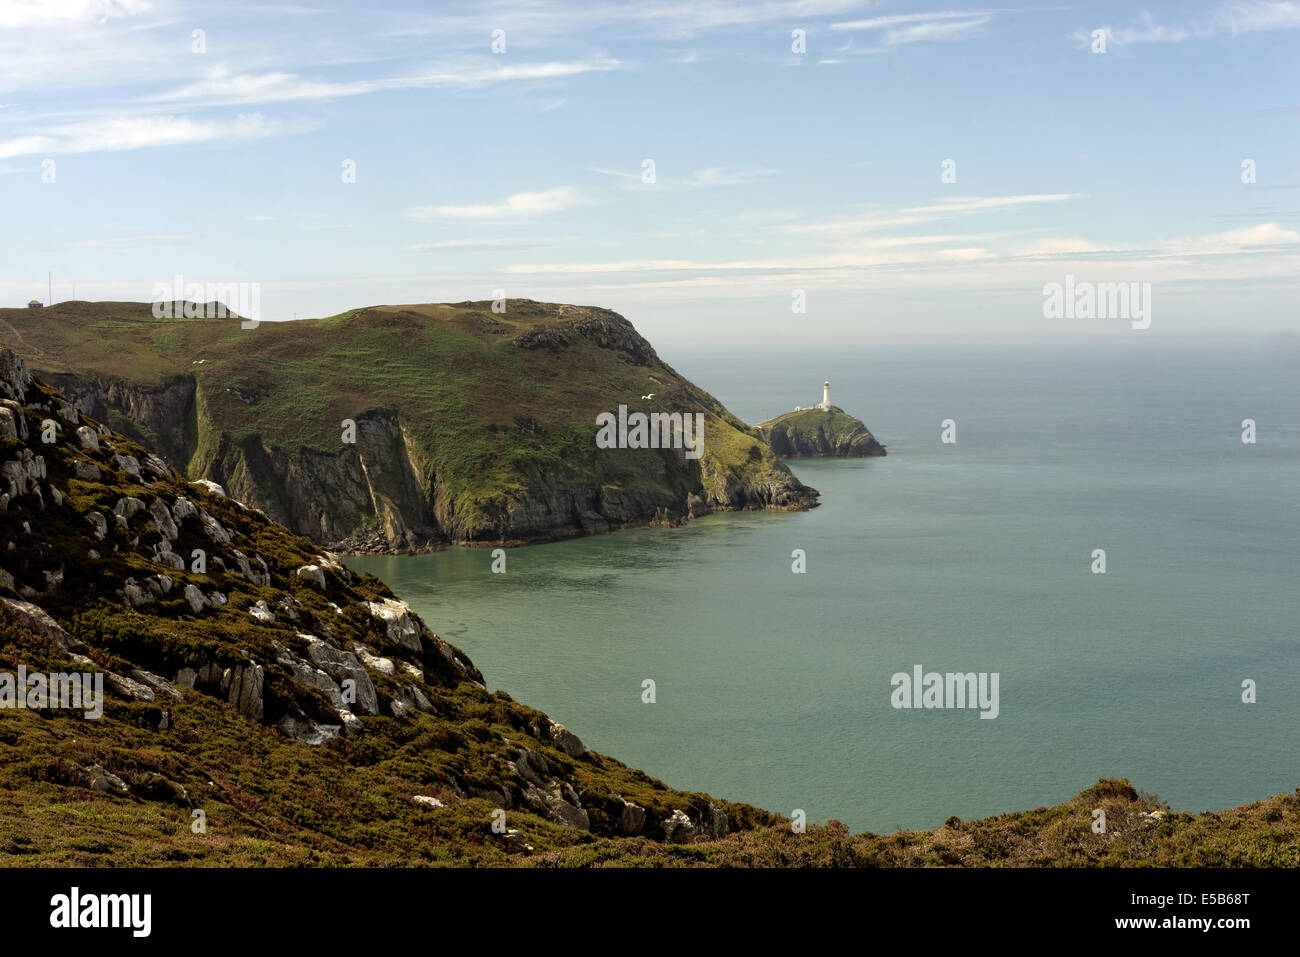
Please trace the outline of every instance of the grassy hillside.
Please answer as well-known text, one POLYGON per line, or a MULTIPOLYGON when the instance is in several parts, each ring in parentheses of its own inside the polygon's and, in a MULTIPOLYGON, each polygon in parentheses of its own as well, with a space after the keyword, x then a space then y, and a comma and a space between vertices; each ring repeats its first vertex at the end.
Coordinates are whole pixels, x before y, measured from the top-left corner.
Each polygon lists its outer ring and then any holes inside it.
POLYGON ((556 537, 662 517, 674 521, 715 508, 810 507, 817 500, 744 425, 713 398, 666 366, 626 320, 607 310, 511 300, 505 314, 493 314, 490 302, 370 307, 330 317, 242 329, 236 319, 156 319, 149 304, 69 302, 39 310, 0 309, 0 331, 38 372, 51 376, 86 411, 96 411, 139 440, 155 442, 167 460, 191 477, 210 477, 317 541, 332 541, 347 525, 383 529, 386 509, 406 528, 436 527, 446 541, 486 541, 556 537), (397 441, 393 449, 360 448, 357 475, 371 467, 399 482, 396 489, 368 488, 360 495, 341 477, 321 505, 323 516, 293 514, 289 501, 302 491, 284 476, 296 469, 309 472, 319 457, 336 457, 348 469, 341 422, 380 419, 397 441), (596 450, 595 417, 624 405, 641 412, 703 412, 706 450, 698 463, 679 452, 596 450))
POLYGON ((755 426, 752 432, 770 446, 776 454, 783 456, 850 457, 883 456, 887 454, 884 446, 879 443, 861 420, 848 414, 837 405, 824 409, 816 407, 788 412, 755 426))
POLYGON ((356 576, 315 546, 217 490, 188 482, 138 444, 77 413, 58 392, 28 377, 18 356, 0 347, 0 674, 77 671, 105 674, 108 690, 102 719, 54 707, 0 712, 0 865, 352 865, 611 866, 1300 865, 1300 796, 1277 796, 1231 812, 1178 814, 1120 781, 1102 781, 1062 805, 894 835, 852 835, 835 821, 798 833, 779 815, 704 794, 681 792, 584 746, 576 735, 501 691, 489 695, 474 664, 407 611, 377 578, 356 576), (1091 833, 1093 809, 1107 811, 1107 833, 1091 833), (341 695, 344 677, 369 691, 350 700, 341 695), (197 569, 191 559, 201 549, 208 563, 197 569))

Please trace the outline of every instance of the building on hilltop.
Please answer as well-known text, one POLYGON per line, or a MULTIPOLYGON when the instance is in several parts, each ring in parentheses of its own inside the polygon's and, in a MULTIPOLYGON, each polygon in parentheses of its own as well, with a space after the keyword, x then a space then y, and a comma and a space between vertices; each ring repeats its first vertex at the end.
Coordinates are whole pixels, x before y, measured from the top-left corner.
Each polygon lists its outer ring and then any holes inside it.
POLYGON ((28 302, 27 307, 30 309, 35 309, 42 308, 43 304, 41 301, 33 299, 28 302))
POLYGON ((819 409, 829 411, 830 407, 829 388, 829 382, 827 379, 824 383, 823 401, 819 404, 810 407, 798 406, 792 411, 798 412, 803 411, 810 411, 813 409, 819 409))

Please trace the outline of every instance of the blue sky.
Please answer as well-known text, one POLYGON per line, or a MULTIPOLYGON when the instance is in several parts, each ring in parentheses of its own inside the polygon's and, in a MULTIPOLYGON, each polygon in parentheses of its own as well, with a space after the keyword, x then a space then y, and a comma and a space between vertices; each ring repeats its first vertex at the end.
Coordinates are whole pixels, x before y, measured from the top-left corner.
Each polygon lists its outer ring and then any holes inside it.
POLYGON ((1093 334, 1271 333, 1295 329, 1300 288, 1300 2, 1030 4, 1017 7, 835 0, 650 3, 201 4, 163 0, 0 0, 0 303, 45 297, 47 270, 54 271, 54 299, 146 299, 158 281, 260 282, 264 320, 322 315, 365 304, 521 297, 611 306, 659 344, 781 343, 797 332, 818 344, 940 337, 953 341, 1093 334), (1083 281, 1152 283, 1152 329, 1139 333, 1120 320, 1044 319, 1042 286, 1070 274, 1083 281), (805 291, 807 313, 791 313, 793 290, 805 291), (792 30, 806 31, 806 52, 793 52, 792 30), (1255 183, 1241 182, 1244 159, 1255 160, 1255 183), (1106 53, 1092 52, 1094 30, 1105 30, 1106 53), (491 51, 495 30, 505 31, 505 52, 491 51), (643 183, 643 161, 654 160, 655 182, 643 183), (955 162, 955 183, 940 178, 947 159, 955 162))

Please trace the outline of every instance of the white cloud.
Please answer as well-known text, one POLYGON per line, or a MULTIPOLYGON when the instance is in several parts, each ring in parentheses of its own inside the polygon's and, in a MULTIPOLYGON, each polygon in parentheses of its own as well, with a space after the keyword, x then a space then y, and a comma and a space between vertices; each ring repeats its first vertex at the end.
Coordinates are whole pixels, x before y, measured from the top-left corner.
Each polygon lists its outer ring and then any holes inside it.
POLYGON ((500 239, 488 238, 460 239, 414 244, 407 248, 412 251, 453 250, 517 250, 548 247, 553 245, 561 239, 544 237, 535 239, 500 239))
POLYGON ((121 19, 145 13, 151 9, 151 4, 143 0, 0 0, 0 28, 18 28, 75 22, 102 23, 112 19, 121 19))
POLYGON ((1274 223, 1264 223, 1254 226, 1241 228, 1220 233, 1169 240, 1164 245, 1166 249, 1176 252, 1217 253, 1238 253, 1247 251, 1246 247, 1266 247, 1291 245, 1300 243, 1300 233, 1286 229, 1274 223))
POLYGON ((0 141, 0 159, 24 155, 81 153, 106 150, 121 150, 227 140, 255 139, 303 131, 310 128, 308 124, 275 122, 257 113, 238 116, 230 121, 199 120, 189 116, 141 115, 110 117, 53 127, 34 134, 0 141))
POLYGON ((515 194, 506 198, 503 202, 492 204, 425 206, 410 207, 405 212, 406 217, 418 221, 429 222, 448 219, 489 220, 510 220, 522 218, 532 218, 564 210, 586 202, 581 193, 572 187, 559 187, 548 190, 515 194))
POLYGON ((874 0, 680 0, 642 4, 616 0, 612 2, 586 2, 570 5, 536 3, 532 0, 479 0, 458 10, 413 18, 393 32, 397 35, 484 36, 505 23, 509 37, 527 37, 531 43, 558 37, 570 38, 584 32, 598 31, 620 24, 633 24, 639 32, 678 38, 689 38, 704 32, 777 23, 794 27, 818 18, 850 14, 873 5, 874 0))
POLYGON ((773 228, 784 232, 817 234, 848 235, 888 228, 931 222, 968 215, 1027 206, 1065 202, 1085 194, 1029 194, 995 197, 960 197, 946 198, 928 205, 870 212, 855 216, 820 222, 784 224, 773 228))
POLYGON ((973 31, 992 20, 991 16, 984 16, 960 21, 935 21, 887 30, 883 41, 889 46, 922 41, 953 38, 973 31))
MULTIPOLYGON (((1103 25, 1109 42, 1119 46, 1155 44, 1177 44, 1189 39, 1209 38, 1224 32, 1236 35, 1254 32, 1300 28, 1300 3, 1271 0, 1223 4, 1205 16, 1174 26, 1161 25, 1149 11, 1141 10, 1136 19, 1123 26, 1103 25)), ((1091 43, 1091 28, 1075 30, 1076 41, 1083 47, 1091 43)))
POLYGON ((747 169, 733 169, 722 167, 712 167, 694 171, 687 181, 688 185, 699 187, 724 186, 749 184, 773 175, 779 174, 780 170, 763 168, 747 169))
POLYGON ((146 98, 146 102, 215 105, 236 105, 292 101, 326 101, 396 90, 428 88, 478 88, 498 83, 566 78, 592 72, 604 72, 619 69, 622 64, 616 59, 603 57, 577 61, 495 64, 479 61, 443 66, 435 70, 398 77, 349 81, 322 80, 291 73, 279 72, 236 74, 223 65, 211 68, 202 80, 146 98))
POLYGON ((996 11, 988 10, 946 11, 910 14, 898 14, 853 21, 831 23, 831 30, 850 31, 882 31, 885 45, 897 45, 928 40, 952 38, 974 30, 989 22, 996 11))
POLYGON ((1300 3, 1290 2, 1250 2, 1228 4, 1216 11, 1214 17, 1217 22, 1234 34, 1263 30, 1290 29, 1300 27, 1300 3))

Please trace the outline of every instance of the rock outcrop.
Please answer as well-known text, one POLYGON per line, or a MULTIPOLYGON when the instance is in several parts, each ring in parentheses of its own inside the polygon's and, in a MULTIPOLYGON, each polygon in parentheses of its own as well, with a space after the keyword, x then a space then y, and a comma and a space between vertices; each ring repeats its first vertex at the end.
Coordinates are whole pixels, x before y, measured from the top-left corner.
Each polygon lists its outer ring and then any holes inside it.
POLYGON ((850 416, 837 406, 832 406, 828 409, 812 408, 788 413, 753 427, 753 433, 768 445, 776 455, 784 457, 870 457, 887 455, 885 447, 878 442, 862 421, 850 416))
MULTIPOLYGON (((0 346, 0 425, 7 429, 0 448, 0 612, 0 649, 19 648, 44 667, 59 659, 67 670, 103 675, 102 721, 42 720, 31 748, 47 748, 62 732, 75 755, 136 753, 130 778, 112 765, 35 761, 60 782, 101 792, 186 804, 187 788, 168 777, 187 765, 168 750, 209 734, 213 707, 238 728, 238 748, 203 748, 204 760, 248 761, 281 747, 336 750, 315 774, 355 759, 357 766, 389 765, 418 807, 455 810, 462 802, 485 799, 516 817, 607 836, 641 835, 656 840, 706 840, 725 834, 706 796, 678 793, 587 748, 576 733, 545 715, 486 689, 483 676, 465 654, 435 634, 413 610, 373 578, 355 576, 341 561, 209 483, 190 482, 166 466, 153 452, 76 411, 59 393, 28 375, 21 358, 0 346), (689 808, 691 826, 669 822, 678 807, 689 808), (77 470, 78 462, 94 464, 96 477, 77 470)), ((531 852, 515 826, 509 852, 531 852)), ((198 781, 215 788, 206 770, 198 781)))
MULTIPOLYGON (((510 300, 506 313, 494 314, 487 303, 362 309, 341 320, 266 324, 244 333, 225 320, 157 320, 147 304, 60 304, 43 311, 38 324, 23 310, 0 310, 0 316, 38 348, 38 367, 78 410, 155 449, 169 465, 193 480, 206 480, 323 547, 345 552, 426 550, 444 544, 515 544, 564 538, 647 524, 675 525, 714 510, 811 508, 818 497, 714 398, 675 372, 625 318, 609 310, 510 300), (595 416, 623 405, 636 412, 701 413, 705 421, 703 456, 689 459, 682 448, 598 449, 595 416), (167 341, 185 344, 150 356, 151 374, 137 374, 135 361, 114 363, 113 336, 145 349, 165 323, 167 341), (80 321, 98 348, 80 351, 66 331, 80 321), (249 346, 259 355, 276 357, 250 373, 249 346), (115 323, 94 323, 111 312, 115 323)), ((79 465, 89 480, 94 462, 79 465)), ((0 435, 9 428, 0 411, 0 435)))

